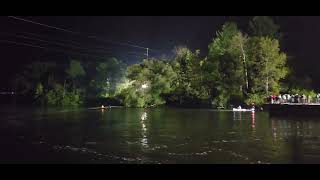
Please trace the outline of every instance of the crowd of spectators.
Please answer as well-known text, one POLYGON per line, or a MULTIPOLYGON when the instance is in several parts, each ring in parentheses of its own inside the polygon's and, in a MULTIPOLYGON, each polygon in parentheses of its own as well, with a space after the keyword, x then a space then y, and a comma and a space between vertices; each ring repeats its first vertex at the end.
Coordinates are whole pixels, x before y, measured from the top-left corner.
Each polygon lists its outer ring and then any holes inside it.
POLYGON ((290 103, 301 103, 305 104, 312 103, 320 103, 320 94, 315 95, 317 96, 313 96, 302 94, 303 95, 297 94, 282 94, 284 95, 278 94, 280 95, 272 95, 268 97, 268 101, 272 104, 290 103))

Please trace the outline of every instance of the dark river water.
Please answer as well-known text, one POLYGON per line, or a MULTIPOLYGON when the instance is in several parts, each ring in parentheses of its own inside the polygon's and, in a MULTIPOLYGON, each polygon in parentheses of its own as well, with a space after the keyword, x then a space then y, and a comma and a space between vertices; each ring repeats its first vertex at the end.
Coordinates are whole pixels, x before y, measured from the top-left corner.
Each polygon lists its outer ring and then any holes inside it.
POLYGON ((237 163, 254 164, 263 163, 320 163, 320 119, 296 118, 270 118, 267 112, 236 112, 218 111, 206 109, 174 109, 170 108, 152 109, 135 109, 115 108, 103 111, 82 109, 74 110, 42 110, 2 108, 0 126, 0 162, 5 163, 135 163, 166 163, 221 163, 225 164, 237 163))

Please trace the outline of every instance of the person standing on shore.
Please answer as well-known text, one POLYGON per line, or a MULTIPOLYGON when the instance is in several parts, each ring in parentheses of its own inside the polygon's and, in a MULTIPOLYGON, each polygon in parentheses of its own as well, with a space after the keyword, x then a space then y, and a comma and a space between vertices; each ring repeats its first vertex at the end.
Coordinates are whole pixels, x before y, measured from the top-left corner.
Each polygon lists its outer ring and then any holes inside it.
POLYGON ((302 103, 306 103, 306 95, 303 94, 302 97, 302 103))
POLYGON ((291 102, 291 98, 290 94, 287 94, 287 102, 290 103, 291 102))
POLYGON ((297 93, 294 97, 294 103, 299 103, 300 101, 300 97, 297 93))
POLYGON ((287 102, 287 98, 285 93, 283 96, 282 94, 282 98, 284 104, 285 103, 287 102))
POLYGON ((282 102, 282 98, 281 94, 279 94, 278 99, 278 103, 281 104, 282 102))
POLYGON ((311 95, 308 95, 307 100, 308 104, 310 104, 312 99, 311 95))

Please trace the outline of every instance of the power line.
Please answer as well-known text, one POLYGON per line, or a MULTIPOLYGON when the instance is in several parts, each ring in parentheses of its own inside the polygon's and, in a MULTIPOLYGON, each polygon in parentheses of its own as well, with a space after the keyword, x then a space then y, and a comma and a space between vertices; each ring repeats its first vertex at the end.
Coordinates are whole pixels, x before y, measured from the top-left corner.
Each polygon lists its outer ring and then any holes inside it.
POLYGON ((44 47, 42 46, 34 45, 26 43, 13 41, 7 40, 1 40, 0 38, 0 42, 9 43, 9 44, 13 44, 21 46, 25 46, 29 47, 38 48, 46 50, 58 52, 62 52, 68 54, 78 54, 82 55, 89 56, 97 58, 101 58, 101 56, 89 54, 88 53, 84 53, 74 52, 62 50, 51 48, 44 47))
MULTIPOLYGON (((48 39, 48 36, 45 36, 33 33, 27 32, 20 32, 23 34, 36 37, 40 38, 44 38, 48 39)), ((58 40, 61 42, 65 42, 70 43, 74 45, 81 45, 83 44, 70 40, 62 39, 64 40, 58 40)), ((50 39, 52 37, 49 37, 49 41, 50 39)))
MULTIPOLYGON (((54 29, 59 30, 61 31, 70 33, 79 35, 83 35, 85 34, 81 32, 77 32, 62 28, 45 24, 29 20, 22 18, 21 18, 14 16, 9 16, 7 17, 22 21, 38 25, 54 29)), ((111 41, 112 40, 101 39, 100 37, 89 35, 85 35, 86 37, 97 40, 110 43, 116 44, 124 46, 128 46, 138 48, 147 50, 148 48, 146 47, 141 46, 127 43, 111 41)), ((150 50, 153 50, 151 49, 149 47, 149 51, 150 50)))
POLYGON ((13 44, 26 46, 33 47, 37 48, 46 49, 46 48, 40 46, 34 45, 29 44, 25 43, 16 42, 7 40, 1 40, 0 38, 0 42, 10 43, 13 44))
MULTIPOLYGON (((32 33, 28 32, 22 32, 22 34, 25 34, 37 37, 46 38, 48 39, 48 36, 45 36, 32 33)), ((82 44, 78 42, 71 40, 65 40, 67 39, 61 40, 59 39, 58 41, 62 42, 64 41, 75 45, 79 45, 81 46, 82 44)), ((110 50, 114 48, 106 47, 108 48, 104 47, 101 47, 97 46, 94 48, 101 49, 106 49, 110 50)), ((158 51, 157 49, 156 51, 158 51)), ((150 48, 149 49, 150 51, 150 48)))
MULTIPOLYGON (((18 42, 14 41, 0 39, 0 42, 11 44, 22 46, 25 46, 34 48, 38 48, 51 51, 60 52, 67 54, 78 54, 92 57, 99 58, 103 58, 103 56, 94 55, 86 53, 73 52, 69 51, 62 50, 51 48, 35 45, 22 42, 18 42)), ((126 56, 134 56, 139 58, 143 58, 144 57, 133 54, 129 54, 126 56)), ((111 57, 110 55, 113 53, 111 53, 107 54, 111 57)), ((106 55, 105 53, 104 55, 106 55)))
POLYGON ((94 39, 102 42, 111 43, 119 45, 126 46, 143 49, 146 50, 146 55, 148 60, 149 58, 149 51, 158 51, 159 53, 159 50, 152 49, 147 47, 144 47, 137 45, 127 43, 111 41, 112 40, 106 40, 96 36, 90 35, 86 35, 84 34, 88 34, 86 33, 72 31, 68 29, 58 27, 49 25, 47 24, 37 22, 14 16, 9 16, 7 17, 22 21, 38 25, 53 29, 58 30, 65 32, 66 32, 79 35, 84 35, 87 37, 88 38, 94 39))
MULTIPOLYGON (((63 40, 63 41, 59 40, 60 42, 55 42, 53 43, 58 43, 64 45, 65 45, 65 43, 61 43, 64 41, 74 44, 72 45, 69 46, 73 46, 79 48, 86 49, 83 47, 79 47, 79 44, 81 46, 82 44, 78 42, 67 40, 63 40), (78 47, 73 45, 75 44, 78 45, 78 47)), ((105 50, 109 52, 109 50, 113 50, 115 48, 111 48, 107 47, 109 48, 104 47, 100 47, 98 46, 99 47, 94 47, 91 49, 100 49, 105 50)), ((41 36, 37 34, 25 32, 22 32, 22 34, 28 34, 32 36, 41 37, 42 37, 42 38, 46 36, 41 36)), ((136 52, 131 51, 129 52, 125 52, 129 54, 132 53, 139 55, 147 55, 145 54, 144 54, 136 52)), ((51 42, 47 40, 42 40, 38 38, 33 38, 36 40, 44 41, 51 42)), ((8 32, 7 34, 9 34, 8 32)), ((46 38, 48 38, 47 36, 46 38)))
MULTIPOLYGON (((11 34, 11 33, 0 32, 0 33, 8 35, 14 37, 21 38, 25 39, 34 40, 47 43, 50 44, 52 44, 64 47, 73 48, 85 50, 89 50, 89 51, 93 49, 90 49, 82 47, 72 45, 58 42, 44 40, 42 39, 30 37, 22 35, 11 34)), ((111 52, 109 51, 103 51, 106 52, 111 52)))
MULTIPOLYGON (((96 48, 88 48, 76 46, 64 43, 52 41, 49 41, 37 38, 25 36, 24 35, 20 35, 4 32, 0 32, 0 34, 5 34, 14 37, 26 39, 30 40, 34 40, 51 44, 57 45, 62 47, 73 48, 89 51, 94 52, 106 53, 110 53, 117 54, 114 52, 110 51, 111 49, 106 50, 106 48, 100 48, 102 47, 96 48)), ((131 51, 129 52, 121 52, 124 54, 128 54, 128 55, 132 54, 139 55, 141 58, 143 54, 136 52, 131 51)))
POLYGON ((58 30, 65 31, 63 32, 75 33, 73 32, 72 31, 61 28, 56 27, 40 23, 33 21, 32 21, 25 19, 13 16, 9 16, 7 17, 12 18, 14 19, 23 21, 35 24, 46 27, 51 28, 58 30))

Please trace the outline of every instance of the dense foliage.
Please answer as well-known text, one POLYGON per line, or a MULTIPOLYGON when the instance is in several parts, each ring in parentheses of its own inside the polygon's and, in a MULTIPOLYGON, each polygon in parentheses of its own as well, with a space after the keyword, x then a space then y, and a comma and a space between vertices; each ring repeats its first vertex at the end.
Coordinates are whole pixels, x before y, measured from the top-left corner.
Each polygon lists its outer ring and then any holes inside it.
POLYGON ((89 99, 100 98, 115 98, 127 107, 151 107, 167 103, 186 104, 193 104, 202 103, 219 108, 238 103, 254 104, 263 104, 267 96, 284 90, 297 92, 300 87, 283 82, 289 72, 286 54, 281 51, 279 40, 280 36, 279 28, 270 17, 254 17, 249 24, 249 33, 240 30, 234 22, 225 23, 208 46, 208 52, 206 56, 200 54, 200 50, 193 51, 183 46, 178 47, 174 49, 175 55, 171 60, 155 59, 144 59, 141 63, 128 66, 119 60, 114 58, 100 60, 90 64, 77 60, 73 60, 62 68, 54 63, 34 63, 25 68, 17 78, 17 90, 22 94, 33 97, 34 102, 44 105, 63 106, 77 106, 89 99))

